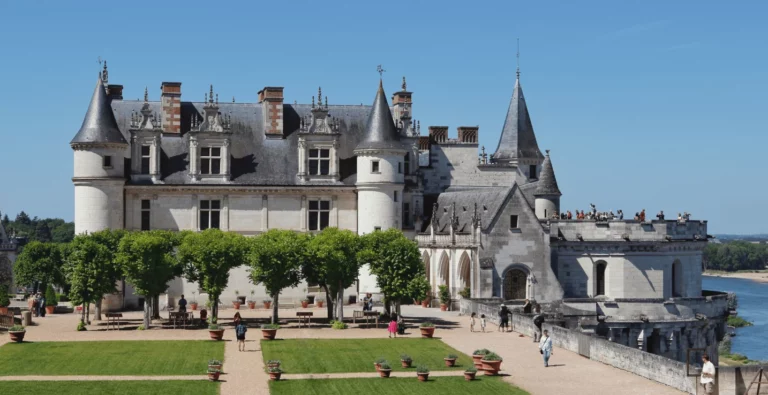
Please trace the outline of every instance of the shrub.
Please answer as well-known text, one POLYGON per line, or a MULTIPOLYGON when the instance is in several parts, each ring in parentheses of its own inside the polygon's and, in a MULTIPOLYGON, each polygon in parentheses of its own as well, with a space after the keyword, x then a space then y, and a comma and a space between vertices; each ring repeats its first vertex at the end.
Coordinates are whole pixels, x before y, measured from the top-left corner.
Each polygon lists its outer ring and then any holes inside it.
POLYGON ((267 372, 270 373, 283 373, 282 369, 279 367, 269 367, 268 369, 267 367, 267 372))
POLYGON ((749 358, 744 355, 740 354, 736 353, 737 354, 732 354, 730 355, 730 359, 737 361, 747 361, 748 359, 749 358))
POLYGON ((401 361, 410 362, 412 362, 412 358, 408 355, 406 354, 402 354, 400 357, 401 361))
POLYGON ((335 321, 335 320, 331 322, 332 326, 333 329, 337 329, 341 330, 349 328, 348 327, 348 325, 342 321, 335 321))
POLYGON ((420 327, 425 328, 430 328, 434 327, 434 323, 433 323, 429 321, 426 321, 422 323, 421 322, 420 327))
POLYGON ((8 307, 10 304, 10 299, 8 295, 8 289, 6 285, 0 285, 0 307, 8 307))
POLYGON ((478 369, 473 366, 468 368, 464 371, 467 373, 477 373, 478 369))
POLYGON ((58 304, 58 299, 56 294, 52 286, 49 284, 46 289, 46 290, 45 294, 46 306, 57 306, 58 304))
POLYGON ((440 301, 441 304, 448 304, 450 301, 450 292, 447 285, 440 285, 439 288, 438 294, 440 301))
POLYGON ((499 355, 494 352, 490 352, 483 357, 483 360, 488 361, 503 361, 503 358, 499 355))
POLYGON ((466 299, 469 299, 471 294, 471 291, 469 287, 465 287, 465 288, 460 291, 459 290, 459 294, 462 298, 466 299))
POLYGON ((209 330, 218 330, 222 329, 221 326, 215 323, 210 323, 208 327, 209 330))
POLYGON ((381 358, 381 357, 375 360, 376 365, 377 364, 387 363, 388 362, 385 358, 381 358))
POLYGON ((268 360, 266 365, 275 364, 278 366, 282 365, 280 360, 268 360))
POLYGON ((736 328, 751 326, 753 325, 753 323, 738 316, 729 316, 727 319, 727 325, 732 326, 736 328))
POLYGON ((491 351, 487 349, 478 349, 473 352, 473 355, 487 355, 487 354, 491 353, 491 351))
POLYGON ((458 355, 454 354, 448 354, 446 358, 447 359, 458 359, 458 355))
POLYGON ((379 369, 384 370, 390 370, 392 369, 388 362, 385 362, 380 364, 379 369))
POLYGON ((428 374, 430 371, 427 366, 423 365, 420 365, 416 367, 416 372, 424 374, 424 373, 428 374))
MULTIPOLYGON (((87 329, 86 324, 82 321, 80 321, 77 326, 76 330, 79 331, 86 331, 87 329)), ((143 330, 143 326, 139 326, 142 328, 143 330)))
POLYGON ((277 324, 263 324, 261 327, 261 329, 270 330, 275 330, 280 329, 280 326, 277 324))
POLYGON ((146 329, 144 325, 142 324, 138 326, 137 329, 137 330, 142 331, 146 329))
POLYGON ((212 368, 209 367, 207 371, 209 373, 221 373, 221 370, 212 368))
POLYGON ((222 362, 218 360, 212 359, 213 360, 209 360, 208 365, 222 365, 222 362))
POLYGON ((26 331, 24 327, 21 325, 13 325, 7 330, 10 332, 24 332, 26 331))
POLYGON ((58 301, 61 302, 69 302, 69 300, 68 296, 64 293, 57 293, 56 296, 58 301))

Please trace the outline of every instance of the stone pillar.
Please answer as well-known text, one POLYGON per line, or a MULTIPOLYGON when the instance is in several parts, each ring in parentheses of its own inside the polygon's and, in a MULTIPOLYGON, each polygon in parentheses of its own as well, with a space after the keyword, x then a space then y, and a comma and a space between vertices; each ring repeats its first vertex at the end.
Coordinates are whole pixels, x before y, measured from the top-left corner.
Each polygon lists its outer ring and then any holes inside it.
POLYGON ((262 203, 261 214, 262 216, 261 221, 261 225, 262 231, 267 231, 268 229, 268 195, 264 194, 263 196, 262 194, 262 203))

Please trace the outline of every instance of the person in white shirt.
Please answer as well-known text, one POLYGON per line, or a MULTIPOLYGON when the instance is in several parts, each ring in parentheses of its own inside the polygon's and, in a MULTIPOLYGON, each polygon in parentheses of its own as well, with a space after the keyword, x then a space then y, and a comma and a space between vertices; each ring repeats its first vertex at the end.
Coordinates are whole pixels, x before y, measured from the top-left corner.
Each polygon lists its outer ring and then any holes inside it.
POLYGON ((544 330, 543 335, 539 343, 539 348, 544 360, 545 367, 548 367, 548 362, 553 350, 552 347, 552 341, 548 334, 548 330, 544 330))
POLYGON ((704 394, 714 394, 714 379, 716 371, 714 365, 710 360, 708 354, 703 354, 702 357, 703 363, 701 376, 700 381, 701 384, 704 388, 704 394))

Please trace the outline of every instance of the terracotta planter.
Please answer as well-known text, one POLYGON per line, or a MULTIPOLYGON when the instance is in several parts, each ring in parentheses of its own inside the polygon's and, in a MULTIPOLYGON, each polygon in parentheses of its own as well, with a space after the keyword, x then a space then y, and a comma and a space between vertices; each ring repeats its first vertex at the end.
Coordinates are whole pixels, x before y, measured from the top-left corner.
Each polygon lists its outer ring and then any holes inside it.
POLYGON ((238 301, 239 302, 232 302, 233 304, 233 306, 235 310, 239 310, 241 305, 242 304, 238 301))
POLYGON ((324 305, 324 301, 320 300, 319 299, 316 303, 316 304, 318 308, 322 308, 324 305))
POLYGON ((268 363, 267 366, 268 370, 270 368, 275 368, 280 367, 280 363, 268 363))
POLYGON ((442 304, 441 302, 440 306, 440 310, 443 311, 447 311, 447 304, 442 304))
POLYGON ((417 373, 418 380, 422 382, 426 382, 428 380, 429 374, 430 373, 417 373))
POLYGON ((280 380, 281 374, 283 373, 269 373, 269 379, 275 381, 280 380))
POLYGON ((216 330, 209 330, 210 339, 220 341, 223 337, 224 329, 220 329, 216 330))
POLYGON ((269 340, 274 340, 276 336, 277 329, 263 329, 261 330, 262 332, 263 338, 269 340))
POLYGON ((46 314, 54 314, 55 308, 56 306, 45 306, 46 314))
POLYGON ((485 355, 472 355, 473 360, 473 364, 476 369, 481 370, 482 370, 482 365, 481 361, 484 356, 485 355))
POLYGON ((269 309, 271 306, 271 302, 263 302, 263 306, 265 309, 269 309))
POLYGON ((308 301, 301 301, 301 304, 302 308, 307 308, 309 304, 308 301))
POLYGON ((378 363, 374 363, 375 370, 378 372, 380 371, 380 364, 378 363))
POLYGON ((455 365, 456 359, 454 358, 444 358, 445 364, 448 367, 454 367, 455 365))
POLYGON ((255 309, 255 307, 256 303, 254 302, 248 302, 248 305, 249 309, 255 309))
POLYGON ((421 304, 423 308, 428 308, 429 306, 429 302, 425 300, 420 302, 422 303, 421 304))
POLYGON ((435 327, 422 327, 420 328, 421 334, 421 336, 425 338, 432 338, 435 330, 435 327))
POLYGON ((379 369, 379 371, 380 377, 384 378, 388 378, 390 377, 391 369, 379 369))
POLYGON ((401 364, 403 368, 410 368, 412 363, 412 361, 407 361, 401 360, 401 364))
POLYGON ((219 380, 220 372, 209 372, 208 375, 208 379, 212 381, 217 381, 219 380))
POLYGON ((0 315, 7 315, 8 311, 8 307, 0 307, 0 315))
POLYGON ((11 341, 17 342, 20 343, 22 342, 25 336, 26 331, 21 331, 17 332, 9 332, 11 341))
POLYGON ((190 303, 190 308, 192 311, 196 311, 198 307, 198 304, 196 303, 190 303))
POLYGON ((474 373, 464 372, 464 377, 466 381, 471 381, 475 379, 475 377, 476 373, 474 373))
POLYGON ((491 361, 481 360, 483 370, 484 370, 486 376, 493 376, 498 375, 502 361, 491 361))

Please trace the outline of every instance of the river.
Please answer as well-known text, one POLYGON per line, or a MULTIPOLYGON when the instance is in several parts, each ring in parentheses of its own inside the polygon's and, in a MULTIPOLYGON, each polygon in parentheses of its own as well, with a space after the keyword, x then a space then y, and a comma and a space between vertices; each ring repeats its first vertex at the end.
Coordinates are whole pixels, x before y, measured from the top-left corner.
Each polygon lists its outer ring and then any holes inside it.
POLYGON ((768 283, 762 283, 746 279, 703 276, 702 289, 737 293, 738 301, 738 315, 755 325, 737 329, 737 336, 732 338, 732 353, 742 354, 754 360, 768 360, 768 309, 766 305, 768 301, 768 283))

